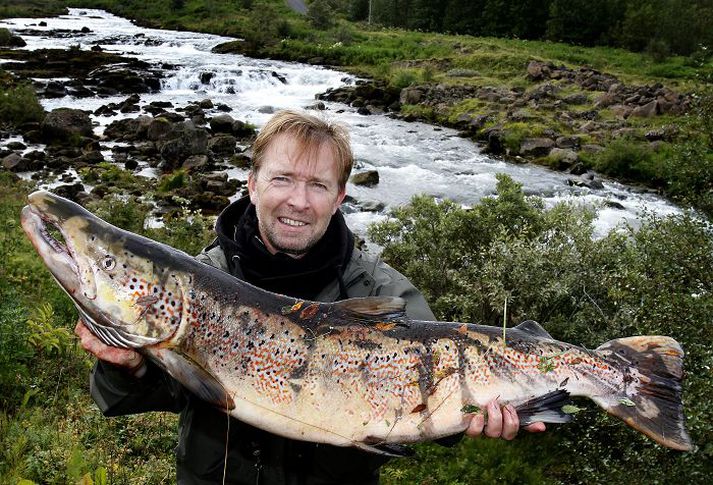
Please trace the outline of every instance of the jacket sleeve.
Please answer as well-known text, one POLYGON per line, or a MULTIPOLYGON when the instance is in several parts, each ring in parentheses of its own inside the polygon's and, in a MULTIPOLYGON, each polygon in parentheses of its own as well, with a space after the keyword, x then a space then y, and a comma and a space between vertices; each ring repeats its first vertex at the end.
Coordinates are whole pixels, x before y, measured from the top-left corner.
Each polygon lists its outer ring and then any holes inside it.
POLYGON ((166 411, 179 412, 185 404, 185 397, 181 386, 173 379, 151 362, 147 362, 147 373, 140 378, 133 377, 117 366, 101 361, 96 361, 90 375, 90 394, 105 416, 116 416, 140 413, 150 411, 166 411))

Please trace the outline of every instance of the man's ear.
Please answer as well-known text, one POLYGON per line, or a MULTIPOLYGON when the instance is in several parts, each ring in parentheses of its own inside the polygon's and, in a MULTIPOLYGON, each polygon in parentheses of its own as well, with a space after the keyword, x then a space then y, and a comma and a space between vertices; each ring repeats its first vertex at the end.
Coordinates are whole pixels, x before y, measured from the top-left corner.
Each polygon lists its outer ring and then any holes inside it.
POLYGON ((332 214, 336 213, 337 209, 339 208, 343 201, 346 196, 346 187, 340 190, 334 205, 332 214))
POLYGON ((247 184, 250 199, 254 206, 256 203, 257 196, 256 193, 256 177, 255 172, 251 170, 248 175, 247 184))

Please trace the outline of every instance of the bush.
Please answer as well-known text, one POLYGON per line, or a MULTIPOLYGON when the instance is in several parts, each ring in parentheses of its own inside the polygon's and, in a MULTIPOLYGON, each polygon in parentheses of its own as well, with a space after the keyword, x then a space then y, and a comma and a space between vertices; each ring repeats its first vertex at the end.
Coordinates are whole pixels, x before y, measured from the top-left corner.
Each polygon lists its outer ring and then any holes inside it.
POLYGON ((27 122, 39 122, 43 120, 46 113, 38 101, 34 89, 30 86, 22 84, 12 87, 0 88, 0 125, 12 128, 27 122))

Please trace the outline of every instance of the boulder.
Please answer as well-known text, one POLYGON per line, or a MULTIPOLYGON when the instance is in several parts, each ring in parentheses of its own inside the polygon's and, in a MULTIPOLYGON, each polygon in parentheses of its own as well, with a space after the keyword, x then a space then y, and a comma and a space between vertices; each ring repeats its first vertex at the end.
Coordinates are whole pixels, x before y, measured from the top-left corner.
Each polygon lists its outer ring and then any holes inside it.
POLYGON ((256 129, 252 126, 240 120, 235 120, 232 126, 232 131, 233 135, 241 139, 253 137, 256 133, 256 129))
POLYGON ((194 155, 186 158, 181 167, 190 171, 199 171, 208 165, 209 160, 207 155, 194 155))
POLYGON ((6 156, 2 160, 2 165, 4 169, 14 172, 24 172, 30 170, 30 161, 18 154, 13 152, 6 156))
POLYGON ((631 117, 638 117, 647 118, 654 117, 657 113, 657 101, 653 100, 642 106, 639 106, 633 109, 630 114, 631 117))
POLYGON ((167 140, 157 143, 157 146, 163 159, 168 162, 170 167, 174 168, 176 162, 181 162, 192 155, 207 155, 208 141, 208 134, 206 130, 202 128, 198 128, 190 121, 184 121, 184 122, 176 124, 170 136, 167 140))
POLYGON ((362 172, 355 174, 351 176, 350 181, 355 185, 365 186, 369 187, 373 187, 379 183, 379 173, 375 170, 371 170, 362 172))
POLYGON ((547 138, 528 138, 522 141, 519 151, 519 154, 525 156, 533 156, 537 157, 542 156, 546 156, 554 146, 555 142, 551 139, 547 138))
POLYGON ((609 110, 617 117, 621 119, 626 119, 631 115, 633 108, 629 106, 621 104, 616 104, 609 107, 609 110))
POLYGON ((127 118, 114 121, 105 128, 104 135, 107 139, 115 140, 128 141, 145 140, 147 135, 148 128, 155 118, 143 115, 136 118, 127 118))
POLYGON ((215 116, 210 119, 209 123, 211 130, 215 133, 233 133, 233 125, 235 122, 234 118, 231 115, 223 113, 215 116))
POLYGON ((229 156, 235 154, 237 140, 234 136, 225 134, 217 135, 209 139, 208 144, 208 148, 213 154, 221 156, 229 156))
POLYGON ((146 136, 148 140, 153 141, 158 141, 163 140, 170 136, 172 132, 173 128, 173 123, 163 117, 158 117, 151 120, 148 125, 147 130, 146 136))
POLYGON ((540 61, 533 61, 528 62, 527 69, 527 76, 530 80, 535 81, 545 79, 550 77, 551 65, 540 61))
POLYGON ((44 141, 48 143, 57 142, 70 142, 72 138, 79 136, 92 136, 93 130, 91 120, 88 113, 81 110, 70 108, 58 108, 49 112, 39 127, 44 141))
POLYGON ((406 104, 409 105, 417 104, 423 99, 424 95, 424 89, 421 87, 407 87, 402 89, 400 93, 399 100, 402 105, 406 104))

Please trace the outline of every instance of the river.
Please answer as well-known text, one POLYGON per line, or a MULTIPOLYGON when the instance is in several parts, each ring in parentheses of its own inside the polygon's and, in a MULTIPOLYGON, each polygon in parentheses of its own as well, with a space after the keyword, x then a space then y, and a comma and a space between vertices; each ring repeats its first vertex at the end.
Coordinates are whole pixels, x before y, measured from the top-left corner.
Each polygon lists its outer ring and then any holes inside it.
MULTIPOLYGON (((636 225, 642 212, 663 215, 680 212, 677 207, 655 195, 603 179, 604 188, 596 190, 568 185, 570 176, 530 164, 515 164, 487 157, 475 143, 459 136, 455 130, 419 123, 409 123, 383 115, 359 115, 355 109, 343 104, 327 102, 326 116, 334 117, 349 127, 357 164, 356 171, 371 169, 379 171, 380 181, 373 189, 349 184, 348 193, 360 201, 377 201, 385 204, 385 209, 377 212, 345 209, 347 221, 356 232, 363 236, 369 223, 386 218, 389 208, 407 203, 413 195, 423 193, 442 199, 450 199, 467 206, 495 192, 496 174, 505 172, 522 185, 526 193, 542 197, 548 207, 562 201, 597 207, 596 231, 601 235, 624 223, 636 225)), ((20 35, 27 43, 26 49, 79 47, 86 50, 97 44, 107 51, 132 56, 158 66, 170 65, 158 93, 141 95, 141 106, 154 101, 170 101, 176 108, 208 98, 216 105, 222 103, 232 107, 231 116, 261 127, 274 111, 283 108, 302 108, 314 104, 316 95, 332 88, 357 81, 353 76, 335 70, 297 63, 254 59, 239 55, 210 53, 214 46, 234 39, 207 34, 151 29, 136 26, 130 21, 99 10, 70 9, 68 15, 43 19, 4 19, 0 24, 20 35), (49 34, 59 28, 75 32, 61 38, 49 34)), ((48 110, 64 106, 93 111, 110 102, 121 103, 127 95, 115 97, 71 98, 42 99, 42 105, 48 110)), ((129 115, 120 114, 112 117, 94 116, 98 135, 109 122, 129 115)), ((229 177, 245 179, 247 174, 243 169, 228 170, 229 177)), ((156 176, 149 170, 143 169, 142 176, 156 176)), ((9 141, 1 140, 0 147, 9 141)))

